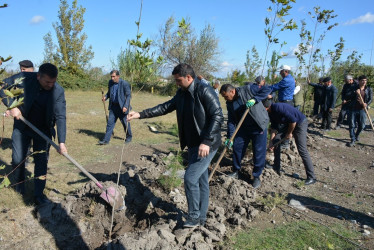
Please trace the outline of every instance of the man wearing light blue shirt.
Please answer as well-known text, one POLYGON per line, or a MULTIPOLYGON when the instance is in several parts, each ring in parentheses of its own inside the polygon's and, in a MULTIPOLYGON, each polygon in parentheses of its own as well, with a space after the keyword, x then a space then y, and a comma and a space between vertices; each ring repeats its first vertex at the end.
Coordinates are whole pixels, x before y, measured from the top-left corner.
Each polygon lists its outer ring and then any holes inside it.
POLYGON ((269 86, 271 88, 272 92, 274 92, 278 91, 278 101, 283 103, 287 103, 293 106, 294 106, 293 99, 294 92, 295 88, 295 81, 291 74, 290 73, 291 68, 287 65, 282 65, 280 69, 280 75, 281 75, 283 79, 279 82, 273 85, 269 86))

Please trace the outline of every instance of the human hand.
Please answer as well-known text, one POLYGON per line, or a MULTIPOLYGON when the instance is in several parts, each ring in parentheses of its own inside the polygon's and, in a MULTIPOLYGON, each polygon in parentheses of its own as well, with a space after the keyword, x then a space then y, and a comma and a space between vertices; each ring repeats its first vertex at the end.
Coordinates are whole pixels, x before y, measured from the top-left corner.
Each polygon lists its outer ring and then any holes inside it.
POLYGON ((61 154, 67 153, 67 149, 65 145, 65 143, 60 143, 59 146, 60 150, 58 152, 61 154))
POLYGON ((127 115, 127 121, 131 121, 133 119, 137 119, 141 116, 140 115, 138 112, 132 111, 127 115))
POLYGON ((209 154, 210 147, 209 146, 204 144, 200 144, 198 152, 198 156, 202 158, 207 157, 209 154))
POLYGON ((270 140, 267 149, 268 147, 268 151, 272 152, 274 149, 274 147, 272 141, 270 140))
POLYGON ((123 107, 122 111, 124 112, 122 113, 126 113, 127 109, 126 107, 123 107))
POLYGON ((333 108, 329 108, 329 112, 332 112, 333 110, 333 108))
POLYGON ((255 101, 256 103, 255 99, 251 99, 246 102, 246 107, 249 108, 253 106, 254 104, 255 106, 255 101))
POLYGON ((107 101, 106 100, 105 96, 103 96, 102 99, 103 102, 107 101))
POLYGON ((21 111, 17 108, 13 108, 13 109, 8 110, 4 113, 6 113, 6 116, 9 116, 10 115, 18 120, 19 120, 22 115, 21 111))
POLYGON ((224 145, 225 143, 225 146, 229 149, 231 149, 232 145, 233 147, 233 143, 230 139, 226 139, 224 145))
POLYGON ((288 133, 284 135, 286 136, 283 138, 287 139, 291 139, 292 137, 292 133, 288 133))

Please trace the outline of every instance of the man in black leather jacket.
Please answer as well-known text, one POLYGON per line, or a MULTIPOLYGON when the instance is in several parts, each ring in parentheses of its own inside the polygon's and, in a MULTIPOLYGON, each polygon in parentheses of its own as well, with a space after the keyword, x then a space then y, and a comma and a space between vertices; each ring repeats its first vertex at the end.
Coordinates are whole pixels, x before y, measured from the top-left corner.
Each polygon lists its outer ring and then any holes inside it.
POLYGON ((188 166, 185 173, 184 179, 184 183, 188 206, 188 218, 183 226, 191 228, 205 224, 209 201, 209 193, 208 168, 212 159, 221 143, 221 126, 223 122, 223 116, 221 107, 217 96, 212 88, 200 82, 196 77, 193 69, 190 65, 182 63, 175 67, 172 73, 179 88, 175 96, 170 100, 164 103, 149 109, 144 110, 139 113, 133 111, 129 113, 128 120, 149 118, 164 115, 176 110, 180 144, 182 151, 187 145, 188 149, 188 166))

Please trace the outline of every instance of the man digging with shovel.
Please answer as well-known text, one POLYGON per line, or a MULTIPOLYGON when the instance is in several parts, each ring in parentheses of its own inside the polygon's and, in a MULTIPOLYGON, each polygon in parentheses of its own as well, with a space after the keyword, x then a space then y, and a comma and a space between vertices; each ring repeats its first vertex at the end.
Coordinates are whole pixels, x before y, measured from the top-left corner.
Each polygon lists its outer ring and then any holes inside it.
POLYGON ((43 193, 46 183, 47 166, 50 144, 19 119, 23 116, 50 138, 55 136, 54 126, 57 124, 57 136, 59 143, 60 153, 66 153, 67 151, 65 144, 66 134, 66 103, 64 93, 64 89, 56 82, 58 71, 55 65, 49 63, 45 63, 39 67, 39 72, 22 72, 4 80, 5 84, 0 91, 0 95, 4 104, 9 108, 15 100, 4 93, 7 87, 13 86, 17 79, 24 78, 17 88, 23 89, 24 101, 22 105, 9 109, 5 115, 15 117, 12 136, 12 164, 13 168, 17 168, 15 172, 16 180, 16 191, 24 195, 25 190, 25 159, 32 140, 33 143, 33 151, 38 152, 33 155, 35 164, 34 173, 34 197, 36 205, 41 205, 49 201, 43 193))

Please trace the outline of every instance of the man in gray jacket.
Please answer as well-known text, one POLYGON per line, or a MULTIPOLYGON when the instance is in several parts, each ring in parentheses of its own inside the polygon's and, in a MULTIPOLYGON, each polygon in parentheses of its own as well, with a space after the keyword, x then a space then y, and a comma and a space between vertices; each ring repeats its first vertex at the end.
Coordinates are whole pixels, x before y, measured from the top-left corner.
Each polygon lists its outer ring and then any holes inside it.
MULTIPOLYGON (((241 162, 245 154, 247 148, 250 141, 252 141, 252 144, 254 168, 252 174, 254 178, 252 184, 254 188, 258 188, 261 185, 260 176, 265 165, 267 134, 267 128, 269 120, 268 114, 262 103, 268 96, 272 90, 267 86, 263 86, 256 84, 247 85, 236 88, 230 84, 226 84, 221 87, 220 92, 222 96, 226 101, 228 113, 227 132, 227 138, 230 138, 234 132, 247 108, 250 108, 249 114, 247 115, 238 132, 233 142, 233 173, 230 174, 231 177, 238 178, 241 167, 241 162)), ((225 145, 229 148, 231 148, 231 144, 230 139, 226 139, 225 145)))

